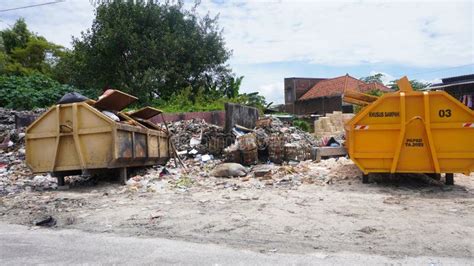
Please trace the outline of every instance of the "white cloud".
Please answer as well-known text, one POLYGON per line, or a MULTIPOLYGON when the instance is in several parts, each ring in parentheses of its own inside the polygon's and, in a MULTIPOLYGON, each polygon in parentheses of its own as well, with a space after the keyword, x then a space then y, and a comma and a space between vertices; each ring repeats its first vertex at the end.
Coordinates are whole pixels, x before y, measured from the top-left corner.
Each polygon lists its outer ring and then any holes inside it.
MULTIPOLYGON (((91 27, 94 16, 94 8, 88 0, 67 0, 67 1, 55 4, 17 10, 0 13, 0 29, 12 26, 18 18, 23 17, 28 25, 29 29, 45 37, 50 41, 67 47, 71 47, 72 36, 79 37, 81 32, 86 30, 91 27)), ((52 2, 50 1, 33 1, 2 1, 2 9, 25 6, 45 2, 52 2)))
POLYGON ((473 3, 469 1, 446 1, 442 2, 424 1, 419 2, 397 1, 386 2, 374 1, 341 2, 337 1, 251 1, 218 3, 206 1, 201 5, 201 11, 206 12, 211 9, 211 14, 220 13, 220 21, 223 26, 228 46, 234 50, 234 60, 238 63, 247 64, 303 60, 318 64, 338 66, 372 63, 403 64, 422 67, 437 66, 450 66, 469 63, 473 63, 474 54, 473 33, 473 3))
POLYGON ((264 84, 258 87, 257 90, 259 94, 264 96, 267 102, 268 103, 273 102, 274 104, 278 104, 283 103, 282 98, 283 100, 283 81, 279 81, 281 82, 270 83, 268 84, 264 84))
MULTIPOLYGON (((441 66, 453 66, 474 62, 474 50, 473 1, 417 1, 311 1, 258 1, 254 0, 240 1, 216 1, 204 0, 198 10, 203 13, 220 14, 219 23, 223 26, 227 46, 234 51, 233 63, 244 64, 295 61, 301 60, 318 64, 335 66, 373 63, 398 64, 422 67, 441 66)), ((23 16, 32 30, 55 42, 70 47, 71 35, 77 36, 91 26, 94 15, 92 3, 86 0, 69 0, 57 4, 0 13, 0 29, 13 24, 18 17, 23 16)), ((2 8, 17 7, 39 2, 30 0, 22 1, 2 1, 2 8)), ((194 1, 189 0, 187 5, 194 1)))

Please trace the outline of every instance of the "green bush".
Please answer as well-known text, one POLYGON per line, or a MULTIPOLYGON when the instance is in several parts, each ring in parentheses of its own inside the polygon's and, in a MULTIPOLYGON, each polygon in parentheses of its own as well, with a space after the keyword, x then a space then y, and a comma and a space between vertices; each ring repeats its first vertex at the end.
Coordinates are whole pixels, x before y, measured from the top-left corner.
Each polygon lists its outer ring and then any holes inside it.
POLYGON ((20 110, 29 110, 37 108, 41 108, 50 106, 54 104, 66 93, 73 91, 77 91, 72 87, 67 85, 63 85, 52 79, 42 74, 37 73, 29 76, 0 76, 0 107, 3 107, 20 110))
POLYGON ((222 92, 215 90, 208 90, 201 88, 194 93, 191 87, 188 87, 172 95, 169 100, 157 99, 153 101, 152 105, 160 109, 165 112, 173 113, 188 112, 215 111, 220 110, 224 110, 226 102, 236 103, 256 107, 262 112, 265 104, 265 100, 263 96, 258 95, 259 92, 239 94, 231 98, 222 94, 222 92))
POLYGON ((294 120, 293 122, 293 126, 294 126, 306 132, 311 132, 311 127, 309 123, 303 120, 294 120))
POLYGON ((210 92, 205 93, 203 89, 197 91, 197 93, 193 93, 191 88, 189 87, 179 92, 172 95, 169 100, 166 101, 162 99, 155 99, 152 105, 158 108, 165 112, 171 113, 186 112, 212 111, 219 110, 224 110, 224 104, 227 98, 219 95, 214 95, 214 93, 210 92))

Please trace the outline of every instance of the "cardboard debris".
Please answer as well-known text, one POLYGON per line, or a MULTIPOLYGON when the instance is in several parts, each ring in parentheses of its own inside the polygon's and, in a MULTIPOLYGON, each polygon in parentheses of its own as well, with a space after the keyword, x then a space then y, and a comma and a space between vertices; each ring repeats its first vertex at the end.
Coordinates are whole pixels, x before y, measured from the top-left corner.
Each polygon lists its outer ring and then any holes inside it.
POLYGON ((333 113, 329 113, 314 122, 314 134, 315 138, 319 140, 319 146, 325 146, 326 142, 332 137, 341 142, 344 138, 344 124, 354 117, 354 114, 346 114, 339 111, 334 111, 333 113))
POLYGON ((127 113, 130 117, 142 119, 147 120, 162 113, 162 111, 158 109, 148 106, 146 107, 145 107, 135 111, 127 113))
POLYGON ((109 89, 110 90, 105 91, 103 95, 102 94, 96 102, 95 101, 94 107, 103 110, 121 111, 122 110, 138 99, 137 97, 130 95, 121 91, 109 89))

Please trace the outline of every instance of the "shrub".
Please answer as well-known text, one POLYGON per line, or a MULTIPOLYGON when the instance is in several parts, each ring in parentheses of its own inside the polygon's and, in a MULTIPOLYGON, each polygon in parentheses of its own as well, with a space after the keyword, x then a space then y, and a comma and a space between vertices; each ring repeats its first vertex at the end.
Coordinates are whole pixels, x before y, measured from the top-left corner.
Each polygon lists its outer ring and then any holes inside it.
POLYGON ((67 85, 63 85, 52 79, 42 74, 37 73, 29 76, 0 76, 0 107, 4 107, 14 109, 18 109, 29 110, 37 108, 41 108, 50 106, 54 104, 66 93, 73 91, 77 91, 72 87, 67 85))
POLYGON ((309 123, 303 120, 294 120, 293 122, 293 126, 294 126, 302 130, 307 132, 311 132, 311 127, 309 123))

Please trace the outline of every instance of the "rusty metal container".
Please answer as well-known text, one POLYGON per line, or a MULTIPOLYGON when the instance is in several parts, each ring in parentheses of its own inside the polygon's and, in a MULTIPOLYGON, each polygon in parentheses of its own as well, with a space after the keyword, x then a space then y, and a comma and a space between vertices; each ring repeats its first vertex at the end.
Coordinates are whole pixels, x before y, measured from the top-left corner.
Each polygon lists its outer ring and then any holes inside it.
POLYGON ((26 162, 33 172, 37 173, 44 172, 50 172, 61 178, 68 174, 74 174, 89 171, 121 168, 121 178, 126 179, 126 167, 139 167, 165 163, 169 158, 170 154, 168 134, 157 127, 152 125, 146 125, 122 113, 116 113, 122 121, 116 121, 95 107, 96 102, 82 102, 57 105, 52 107, 28 127, 26 131, 26 162))

